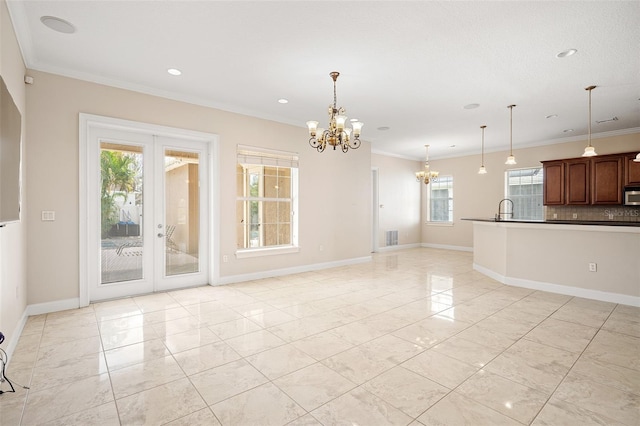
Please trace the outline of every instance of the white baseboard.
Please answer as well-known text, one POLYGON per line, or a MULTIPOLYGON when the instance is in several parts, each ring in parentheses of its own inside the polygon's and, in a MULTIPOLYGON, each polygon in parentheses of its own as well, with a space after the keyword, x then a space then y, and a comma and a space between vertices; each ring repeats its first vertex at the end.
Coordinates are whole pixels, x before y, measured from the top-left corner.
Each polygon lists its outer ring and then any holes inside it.
POLYGON ((80 307, 80 298, 74 298, 68 299, 60 300, 49 302, 27 305, 26 310, 27 316, 37 315, 66 310, 72 309, 76 309, 80 307))
POLYGON ((322 263, 306 265, 295 267, 271 270, 239 275, 220 277, 214 285, 222 285, 248 281, 267 278, 307 272, 356 264, 369 262, 373 259, 370 255, 365 257, 355 258, 337 261, 322 263))
POLYGON ((427 243, 422 243, 420 246, 424 248, 428 248, 443 249, 468 252, 473 252, 473 247, 460 246, 448 245, 437 244, 427 243))
POLYGON ((378 252, 382 252, 395 251, 408 249, 417 248, 421 247, 420 243, 416 243, 412 244, 394 245, 392 246, 378 247, 378 252))
POLYGON ((8 342, 7 346, 6 351, 8 358, 7 369, 11 362, 13 354, 17 346, 20 337, 28 318, 26 308, 11 335, 11 338, 8 342))
POLYGON ((622 294, 582 288, 563 285, 536 281, 510 277, 501 275, 474 263, 473 269, 486 275, 504 284, 514 286, 578 297, 608 302, 640 307, 640 297, 622 294))

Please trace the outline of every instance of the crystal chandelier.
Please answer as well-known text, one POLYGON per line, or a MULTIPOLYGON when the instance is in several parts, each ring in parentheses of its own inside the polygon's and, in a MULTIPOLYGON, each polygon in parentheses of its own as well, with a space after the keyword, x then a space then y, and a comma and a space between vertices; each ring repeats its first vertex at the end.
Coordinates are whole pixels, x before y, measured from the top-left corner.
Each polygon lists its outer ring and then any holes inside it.
POLYGON ((418 182, 423 181, 426 185, 431 181, 437 182, 438 178, 439 172, 435 171, 431 171, 429 166, 428 151, 429 145, 425 145, 426 153, 426 157, 424 169, 415 173, 418 182))
POLYGON ((333 104, 328 107, 329 121, 329 129, 318 128, 318 121, 308 121, 307 124, 310 136, 309 142, 312 148, 316 148, 318 152, 322 152, 326 149, 327 145, 333 146, 334 151, 339 145, 345 154, 349 149, 356 149, 360 147, 361 143, 359 139, 363 122, 354 121, 351 123, 352 129, 346 128, 345 125, 347 118, 345 109, 337 106, 336 87, 336 83, 339 73, 334 71, 329 74, 333 80, 333 104))

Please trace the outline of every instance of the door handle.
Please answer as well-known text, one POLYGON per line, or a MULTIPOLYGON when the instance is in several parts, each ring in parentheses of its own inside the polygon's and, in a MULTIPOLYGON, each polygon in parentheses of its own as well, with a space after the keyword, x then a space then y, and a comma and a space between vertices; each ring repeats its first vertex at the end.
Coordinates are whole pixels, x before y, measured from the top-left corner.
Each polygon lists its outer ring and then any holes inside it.
POLYGON ((164 237, 164 234, 160 233, 159 233, 156 235, 160 238, 164 237))

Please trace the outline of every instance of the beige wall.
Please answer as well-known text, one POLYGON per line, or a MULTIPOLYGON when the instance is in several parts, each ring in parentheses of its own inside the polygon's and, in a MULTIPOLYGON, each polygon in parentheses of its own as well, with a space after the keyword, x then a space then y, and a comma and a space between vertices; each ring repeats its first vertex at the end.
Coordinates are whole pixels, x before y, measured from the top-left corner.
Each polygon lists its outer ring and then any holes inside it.
MULTIPOLYGON (((454 179, 454 226, 440 226, 428 225, 423 226, 422 242, 426 244, 455 246, 471 248, 473 244, 473 228, 471 222, 461 220, 461 218, 490 218, 496 214, 500 200, 504 198, 504 175, 509 166, 504 165, 508 151, 485 153, 485 166, 489 172, 485 175, 477 175, 480 164, 480 155, 469 156, 438 160, 430 160, 431 169, 439 171, 441 175, 452 175, 454 179)), ((579 157, 587 144, 585 140, 545 146, 513 150, 518 164, 512 168, 541 167, 540 161, 558 159, 579 157)), ((593 144, 599 154, 605 154, 640 151, 640 133, 603 138, 594 137, 593 144)))
POLYGON ((38 266, 29 268, 28 304, 77 298, 79 294, 78 202, 78 116, 80 112, 217 134, 220 142, 218 159, 220 183, 219 216, 219 258, 228 255, 229 263, 220 262, 219 275, 223 281, 231 277, 289 268, 361 258, 370 255, 371 216, 370 195, 370 145, 364 142, 360 149, 346 153, 330 150, 320 154, 309 146, 306 129, 180 102, 36 71, 29 71, 35 81, 27 90, 29 144, 27 151, 30 210, 26 218, 30 231, 27 243, 29 264, 38 266), (236 148, 238 144, 248 145, 300 153, 299 186, 300 190, 299 205, 299 253, 240 259, 235 258, 236 242, 235 223, 236 189, 234 184, 236 171, 236 148), (39 215, 42 210, 56 210, 56 222, 42 222, 39 215))
POLYGON ((387 231, 398 230, 398 245, 406 245, 419 244, 421 240, 421 191, 424 184, 416 181, 415 172, 422 169, 422 162, 374 154, 371 157, 372 167, 378 168, 378 211, 379 215, 378 238, 378 248, 384 248, 386 244, 385 235, 387 231))
MULTIPOLYGON (((26 306, 27 283, 26 276, 26 255, 25 251, 26 231, 25 219, 26 207, 25 196, 26 192, 24 187, 26 163, 23 160, 22 222, 8 225, 0 229, 0 331, 6 336, 7 340, 3 345, 3 349, 15 345, 18 336, 14 334, 20 325, 22 316, 26 306)), ((0 72, 22 116, 23 153, 27 141, 25 130, 26 113, 25 102, 25 86, 23 82, 25 68, 5 2, 1 0, 0 5, 0 72)))

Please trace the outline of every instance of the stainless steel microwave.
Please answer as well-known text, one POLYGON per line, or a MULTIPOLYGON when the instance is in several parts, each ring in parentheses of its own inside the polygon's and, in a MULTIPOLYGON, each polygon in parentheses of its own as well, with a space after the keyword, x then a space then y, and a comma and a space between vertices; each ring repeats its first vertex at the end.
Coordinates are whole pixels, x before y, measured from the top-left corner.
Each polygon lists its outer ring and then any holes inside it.
POLYGON ((625 187, 624 192, 624 205, 634 205, 632 206, 640 205, 640 187, 625 187))

